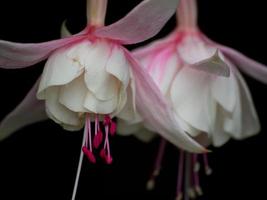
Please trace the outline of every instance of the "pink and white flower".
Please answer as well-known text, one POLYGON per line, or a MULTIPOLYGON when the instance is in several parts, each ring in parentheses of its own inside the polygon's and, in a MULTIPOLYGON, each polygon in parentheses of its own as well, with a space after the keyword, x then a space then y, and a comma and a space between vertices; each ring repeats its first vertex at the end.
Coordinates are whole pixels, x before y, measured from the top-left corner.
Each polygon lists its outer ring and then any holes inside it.
MULTIPOLYGON (((178 26, 170 35, 143 48, 137 49, 132 54, 139 60, 150 75, 162 93, 168 100, 180 126, 197 141, 204 146, 213 145, 217 147, 221 146, 227 142, 230 138, 239 139, 243 139, 257 134, 260 130, 259 120, 248 88, 243 78, 238 69, 239 69, 263 83, 267 83, 267 67, 245 56, 237 51, 214 42, 207 38, 199 29, 197 25, 197 11, 196 0, 181 0, 177 13, 178 26)), ((196 194, 201 195, 202 193, 200 186, 198 173, 200 160, 199 155, 186 153, 181 150, 179 163, 177 187, 177 199, 182 199, 182 193, 183 177, 185 177, 184 187, 187 195, 194 198, 196 194)), ((141 122, 137 123, 130 123, 119 119, 118 126, 118 133, 125 135, 134 134, 140 139, 144 141, 149 141, 156 136, 156 130, 141 122)), ((162 139, 156 161, 154 170, 148 183, 148 189, 153 188, 155 179, 159 174, 166 144, 166 140, 162 139)), ((206 153, 202 157, 207 175, 211 173, 206 153)))
MULTIPOLYGON (((168 98, 173 110, 176 114, 176 118, 185 131, 193 137, 197 137, 205 132, 209 140, 204 143, 211 143, 215 146, 221 146, 231 138, 242 139, 258 133, 260 129, 259 121, 256 113, 250 93, 247 86, 238 69, 265 83, 267 82, 267 67, 246 57, 240 53, 228 47, 223 46, 211 41, 201 32, 197 26, 197 16, 195 0, 190 0, 186 2, 182 0, 177 12, 178 26, 176 30, 164 39, 153 43, 144 48, 138 49, 133 52, 134 56, 141 61, 142 65, 149 73, 163 94, 168 98)), ((129 132, 128 125, 122 121, 118 128, 122 132, 129 132)), ((130 128, 137 129, 144 126, 133 124, 130 128)))
POLYGON ((179 0, 144 0, 122 19, 108 26, 104 26, 107 0, 88 0, 88 25, 81 33, 61 39, 37 44, 23 44, 4 41, 0 41, 0 68, 10 69, 25 68, 48 58, 42 75, 24 99, 0 124, 0 138, 3 139, 17 130, 32 123, 50 118, 68 130, 78 130, 84 127, 83 145, 72 199, 75 199, 77 186, 84 153, 92 163, 97 162, 93 150, 102 146, 100 156, 106 163, 110 164, 112 160, 109 144, 109 136, 115 133, 116 126, 112 119, 114 116, 129 121, 135 121, 135 115, 138 111, 144 122, 155 128, 161 135, 174 144, 189 151, 198 152, 206 151, 178 126, 168 103, 148 74, 122 45, 139 43, 157 34, 174 12, 179 0))

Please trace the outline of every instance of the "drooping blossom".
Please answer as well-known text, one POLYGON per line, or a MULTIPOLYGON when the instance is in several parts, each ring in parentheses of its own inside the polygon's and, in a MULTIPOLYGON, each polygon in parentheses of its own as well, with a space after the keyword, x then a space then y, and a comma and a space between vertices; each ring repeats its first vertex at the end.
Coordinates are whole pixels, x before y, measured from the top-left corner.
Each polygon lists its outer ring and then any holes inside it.
MULTIPOLYGON (((170 35, 159 41, 154 42, 146 47, 138 49, 134 52, 134 56, 140 60, 144 67, 149 73, 161 91, 167 98, 172 108, 176 115, 177 123, 188 133, 204 146, 213 145, 217 147, 221 146, 227 142, 230 138, 239 139, 243 139, 259 133, 260 127, 258 117, 248 88, 244 80, 239 71, 239 69, 263 83, 267 83, 267 67, 248 58, 235 50, 212 41, 205 36, 199 29, 197 25, 197 9, 195 0, 181 0, 177 13, 178 26, 170 35)), ((199 155, 192 155, 181 151, 180 156, 177 189, 177 200, 182 198, 183 173, 185 176, 185 181, 184 185, 186 190, 185 194, 194 197, 196 193, 200 195, 202 193, 200 188, 198 175, 199 165, 199 155)), ((118 133, 126 135, 136 133, 137 137, 143 140, 148 141, 155 136, 154 131, 149 131, 145 125, 141 123, 130 123, 120 120, 118 126, 118 133)), ((153 188, 154 180, 158 175, 160 170, 162 157, 167 142, 163 140, 160 146, 159 151, 155 165, 155 169, 148 184, 148 188, 153 188)), ((206 169, 206 173, 210 174, 211 170, 209 166, 206 153, 202 157, 206 169)))
POLYGON ((0 137, 3 139, 17 130, 34 122, 43 120, 48 117, 69 131, 78 130, 84 127, 83 146, 72 200, 75 198, 79 175, 84 153, 92 163, 96 163, 95 150, 101 146, 100 157, 108 164, 112 162, 109 144, 109 136, 115 134, 116 126, 112 118, 117 117, 129 121, 135 121, 136 112, 138 112, 143 121, 172 143, 189 151, 198 152, 205 150, 182 130, 176 122, 172 111, 165 98, 160 92, 153 81, 147 73, 122 45, 138 43, 155 35, 172 15, 177 7, 178 0, 163 1, 159 0, 144 0, 122 19, 108 26, 104 26, 107 0, 88 0, 88 26, 81 32, 76 35, 53 41, 36 44, 23 44, 4 41, 0 41, 0 68, 12 69, 28 67, 48 58, 43 73, 26 97, 0 124, 0 137))

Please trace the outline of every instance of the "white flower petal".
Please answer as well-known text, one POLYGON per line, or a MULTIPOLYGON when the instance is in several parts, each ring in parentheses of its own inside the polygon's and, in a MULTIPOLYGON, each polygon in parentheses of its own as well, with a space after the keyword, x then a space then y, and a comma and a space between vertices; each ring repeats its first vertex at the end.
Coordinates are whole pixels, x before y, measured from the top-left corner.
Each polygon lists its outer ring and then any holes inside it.
POLYGON ((226 121, 229 116, 229 113, 225 110, 224 109, 224 108, 219 105, 217 105, 216 108, 217 110, 216 119, 214 122, 214 128, 209 135, 209 136, 211 139, 213 146, 218 147, 219 147, 225 144, 230 138, 230 137, 224 129, 225 119, 226 121))
POLYGON ((60 87, 59 94, 59 102, 65 106, 70 110, 74 112, 84 112, 88 111, 83 106, 86 95, 88 91, 87 87, 85 85, 83 75, 82 75, 71 82, 67 84, 60 87))
POLYGON ((215 110, 211 109, 210 104, 211 106, 213 100, 210 93, 210 89, 212 81, 211 76, 199 71, 193 70, 194 69, 184 67, 177 75, 172 85, 171 92, 171 99, 175 110, 178 115, 185 121, 193 127, 200 130, 205 132, 209 132, 211 128, 212 123, 215 110))
POLYGON ((135 86, 133 77, 131 75, 131 80, 129 85, 127 89, 127 100, 123 106, 123 107, 117 115, 118 118, 123 119, 123 120, 128 122, 129 123, 136 123, 141 121, 141 119, 139 115, 136 110, 135 95, 135 86))
POLYGON ((107 100, 101 100, 97 98, 94 95, 94 94, 89 91, 88 92, 85 99, 84 106, 87 109, 91 112, 101 114, 109 114, 116 111, 116 110, 118 103, 118 97, 117 99, 118 94, 116 94, 115 93, 114 98, 107 100))
POLYGON ((133 135, 143 142, 147 142, 146 143, 153 141, 152 140, 158 135, 154 133, 144 128, 142 129, 133 135))
POLYGON ((106 65, 106 71, 111 74, 115 77, 120 81, 121 81, 124 88, 125 88, 128 86, 130 77, 129 66, 129 64, 126 58, 122 49, 116 46, 114 46, 112 50, 112 53, 106 65))
POLYGON ((260 131, 260 125, 259 121, 250 92, 245 82, 239 72, 236 69, 235 74, 238 78, 239 86, 239 97, 236 105, 232 115, 232 118, 228 120, 225 126, 226 131, 233 137, 236 139, 243 139, 252 136, 256 134, 260 131))
POLYGON ((120 83, 115 77, 108 73, 107 74, 106 67, 107 63, 110 56, 111 50, 110 44, 106 42, 97 42, 94 44, 94 48, 90 49, 90 52, 87 54, 82 58, 85 65, 86 70, 85 75, 85 82, 87 87, 98 99, 103 100, 108 100, 112 99, 116 93, 120 83))
POLYGON ((237 99, 238 87, 237 81, 232 71, 230 75, 228 78, 224 77, 216 77, 212 85, 212 94, 216 101, 225 109, 229 112, 231 112, 233 111, 236 104, 237 99))
MULTIPOLYGON (((64 48, 60 49, 51 55, 45 65, 44 70, 42 75, 37 97, 40 99, 43 99, 43 94, 42 92, 47 88, 53 86, 57 86, 66 84, 70 82, 74 79, 79 76, 83 73, 83 66, 75 59, 71 57, 69 57, 68 53, 74 50, 78 47, 74 45, 69 49, 64 48)), ((89 41, 87 45, 90 45, 89 41)))
POLYGON ((50 87, 49 89, 45 90, 46 108, 47 113, 50 117, 52 116, 54 120, 55 118, 57 123, 80 127, 81 125, 81 121, 79 117, 78 118, 78 113, 73 112, 61 104, 60 104, 58 100, 59 90, 61 88, 57 87, 50 87))
POLYGON ((192 65, 203 60, 207 59, 211 57, 215 54, 216 50, 216 48, 210 46, 206 46, 206 45, 203 40, 202 40, 194 35, 192 36, 188 35, 190 36, 186 36, 177 47, 177 49, 178 53, 183 61, 188 64, 192 65))
POLYGON ((149 63, 144 63, 142 64, 144 65, 146 64, 146 68, 153 79, 157 85, 164 95, 166 95, 169 90, 171 82, 172 82, 176 74, 176 73, 179 69, 178 60, 177 56, 173 50, 168 48, 167 50, 162 52, 156 56, 152 57, 149 63))

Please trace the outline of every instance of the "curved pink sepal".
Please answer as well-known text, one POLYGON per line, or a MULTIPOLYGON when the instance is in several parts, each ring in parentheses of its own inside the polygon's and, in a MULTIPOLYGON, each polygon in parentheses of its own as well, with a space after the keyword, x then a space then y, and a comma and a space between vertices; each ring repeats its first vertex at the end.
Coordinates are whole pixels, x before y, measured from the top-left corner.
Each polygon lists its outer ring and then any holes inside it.
POLYGON ((133 44, 141 42, 146 40, 152 37, 157 34, 173 14, 175 13, 179 0, 144 0, 129 13, 125 17, 111 25, 97 29, 94 33, 98 36, 117 40, 124 44, 133 44))
POLYGON ((153 127, 153 131, 159 132, 158 133, 170 142, 181 148, 191 152, 197 152, 197 153, 206 151, 203 147, 196 142, 183 131, 178 124, 178 123, 174 118, 174 114, 171 110, 165 98, 160 91, 148 74, 134 59, 126 49, 125 53, 132 66, 132 70, 136 87, 136 106, 139 113, 142 117, 144 121, 144 124, 150 126, 148 127, 153 127))
POLYGON ((237 65, 237 67, 245 73, 249 75, 257 80, 267 84, 267 66, 260 63, 256 61, 233 49, 217 43, 211 40, 204 35, 202 33, 202 38, 207 42, 211 44, 216 46, 219 50, 224 53, 224 55, 228 57, 233 63, 237 65))
POLYGON ((45 106, 43 101, 41 101, 37 100, 36 95, 39 83, 39 79, 20 104, 10 113, 6 116, 0 124, 0 140, 4 139, 16 131, 28 125, 47 119, 47 116, 45 112, 45 106))
POLYGON ((47 42, 39 43, 28 43, 30 44, 17 43, 6 41, 0 40, 0 68, 12 69, 21 68, 33 65, 47 58, 50 54, 53 51, 68 44, 78 41, 85 38, 87 36, 81 35, 77 35, 75 36, 66 38, 47 42))
POLYGON ((245 73, 249 75, 257 80, 267 84, 267 66, 260 63, 254 60, 247 57, 241 53, 231 48, 225 46, 219 45, 218 47, 227 57, 231 59, 231 61, 235 63, 238 67, 241 70, 245 73))

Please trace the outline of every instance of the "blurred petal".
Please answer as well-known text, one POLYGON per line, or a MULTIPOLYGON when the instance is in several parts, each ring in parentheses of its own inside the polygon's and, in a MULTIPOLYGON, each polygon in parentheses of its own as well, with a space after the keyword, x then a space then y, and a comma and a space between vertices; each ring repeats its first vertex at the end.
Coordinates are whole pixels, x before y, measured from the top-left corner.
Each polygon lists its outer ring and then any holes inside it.
POLYGON ((207 59, 203 60, 192 65, 189 66, 195 69, 204 71, 208 73, 215 74, 215 75, 229 77, 230 75, 230 70, 226 63, 220 58, 218 50, 216 50, 215 54, 211 57, 207 59))
POLYGON ((144 124, 153 127, 154 131, 156 131, 170 142, 183 149, 193 152, 202 152, 206 150, 196 142, 182 130, 179 126, 177 122, 174 118, 174 114, 171 110, 166 100, 160 91, 144 69, 131 57, 130 53, 125 49, 127 57, 131 63, 132 67, 132 71, 135 78, 136 88, 136 103, 137 109, 144 121, 144 124))
POLYGON ((247 57, 241 53, 235 50, 228 47, 222 46, 218 46, 223 53, 233 62, 238 66, 238 68, 247 74, 251 76, 257 80, 267 84, 267 66, 262 64, 247 57))
POLYGON ((125 17, 111 25, 97 29, 95 33, 97 36, 102 37, 114 39, 119 41, 125 44, 132 44, 141 42, 146 40, 152 37, 157 34, 169 19, 173 15, 176 10, 179 0, 144 0, 129 13, 125 17))
POLYGON ((61 28, 61 38, 65 38, 71 36, 72 35, 68 29, 67 30, 66 24, 66 20, 62 23, 61 28))
POLYGON ((189 124, 195 128, 200 130, 204 132, 210 132, 211 126, 213 119, 214 114, 215 110, 209 110, 212 104, 213 100, 210 89, 212 88, 213 77, 206 73, 189 68, 184 67, 177 75, 174 81, 170 92, 172 101, 174 105, 174 108, 179 117, 180 117, 189 124))
POLYGON ((144 142, 151 142, 156 136, 156 134, 144 128, 134 134, 134 136, 138 138, 140 140, 144 142))
POLYGON ((229 112, 233 112, 234 109, 236 104, 237 98, 237 93, 239 92, 238 88, 238 84, 234 73, 235 72, 231 71, 230 77, 216 77, 213 82, 211 87, 212 89, 212 95, 217 102, 226 110, 229 112))
POLYGON ((235 73, 238 79, 239 85, 239 92, 238 94, 239 96, 237 104, 230 119, 227 120, 225 126, 226 131, 233 137, 237 139, 243 139, 254 135, 260 132, 260 125, 259 121, 254 105, 251 95, 247 86, 244 80, 238 71, 237 72, 237 69, 235 73))
POLYGON ((20 104, 9 114, 4 118, 0 125, 0 140, 4 139, 16 131, 26 126, 37 122, 42 121, 48 118, 45 112, 45 108, 44 101, 37 100, 36 98, 36 94, 38 87, 39 83, 39 79, 20 104))
POLYGON ((27 67, 35 64, 47 58, 54 50, 62 47, 71 43, 76 42, 85 38, 85 36, 81 35, 77 35, 75 36, 63 39, 55 40, 47 42, 41 43, 29 43, 27 44, 10 42, 6 41, 0 40, 0 68, 13 69, 27 67))
POLYGON ((208 43, 212 45, 215 45, 221 52, 225 54, 226 57, 236 65, 237 65, 237 67, 245 73, 251 76, 257 80, 267 84, 267 66, 260 63, 247 57, 243 54, 229 47, 224 46, 212 41, 213 40, 211 40, 203 34, 201 34, 201 37, 208 43))

